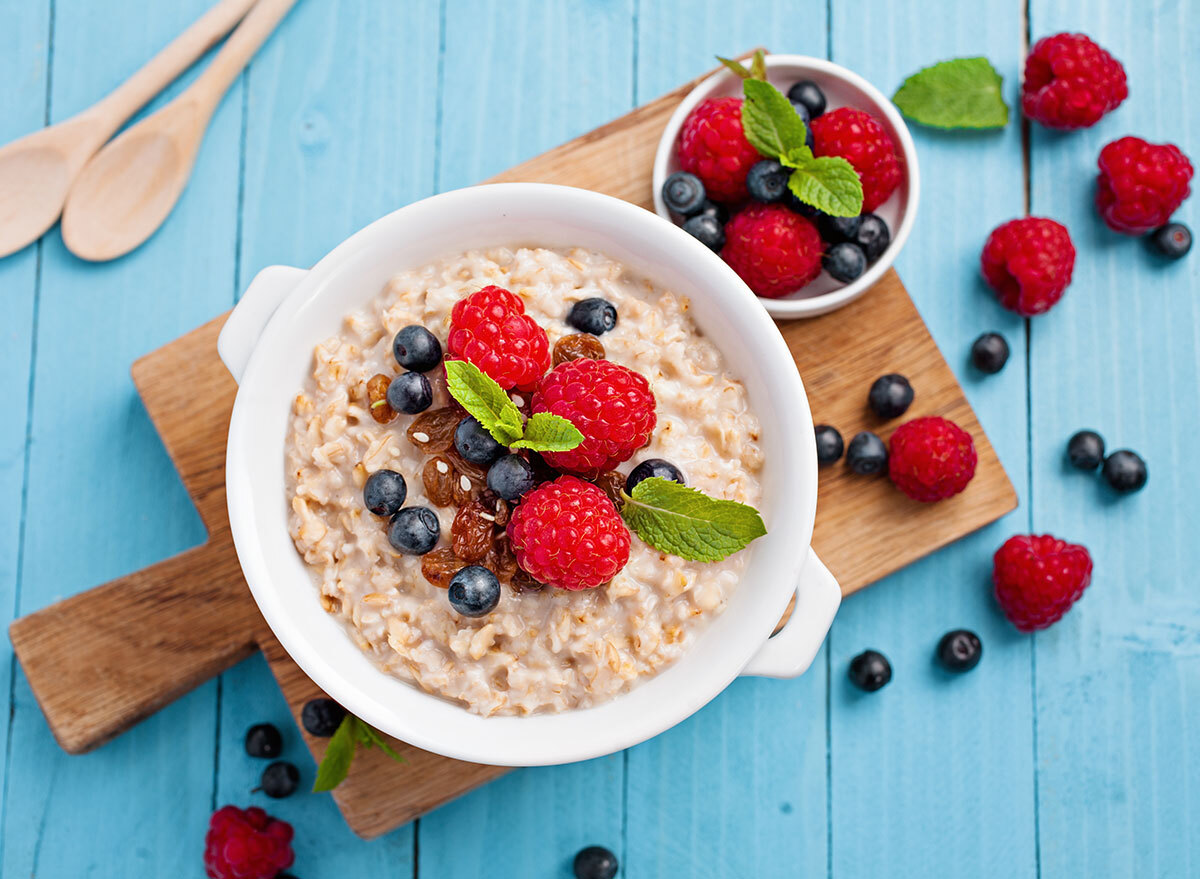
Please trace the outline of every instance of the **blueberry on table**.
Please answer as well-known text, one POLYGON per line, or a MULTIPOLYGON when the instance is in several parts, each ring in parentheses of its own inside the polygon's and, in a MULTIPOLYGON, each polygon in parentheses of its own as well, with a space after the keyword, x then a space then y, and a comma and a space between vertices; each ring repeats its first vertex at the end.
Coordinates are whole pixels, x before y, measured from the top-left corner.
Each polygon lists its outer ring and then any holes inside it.
POLYGON ((839 431, 830 425, 822 424, 814 427, 818 464, 823 465, 835 462, 844 454, 844 441, 839 431))
POLYGON ((440 536, 440 523, 435 513, 427 507, 418 506, 404 508, 394 515, 388 528, 388 539, 391 546, 399 552, 412 555, 424 555, 433 549, 440 536))
POLYGON ((637 484, 651 477, 661 477, 686 486, 686 481, 680 469, 666 459, 652 458, 640 462, 631 472, 625 481, 625 491, 631 495, 637 484))
POLYGON ((822 266, 829 275, 835 279, 844 283, 852 282, 862 275, 867 267, 867 260, 865 254, 858 245, 847 242, 841 242, 830 247, 822 257, 822 266))
POLYGON ((394 377, 388 387, 386 397, 388 404, 392 409, 409 414, 416 414, 425 410, 432 404, 433 398, 432 386, 426 376, 418 372, 405 372, 394 377))
POLYGON ((589 846, 580 850, 574 858, 573 869, 576 879, 613 879, 617 874, 619 865, 615 854, 607 848, 600 846, 589 846))
POLYGON ((500 584, 495 574, 485 567, 478 565, 468 565, 460 570, 451 578, 448 589, 448 598, 453 609, 464 616, 479 617, 491 612, 498 604, 500 596, 500 584))
POLYGON ((567 323, 578 331, 588 333, 595 336, 599 336, 613 329, 617 323, 618 315, 616 307, 603 298, 593 297, 576 302, 571 308, 567 317, 567 323))
POLYGON ((521 456, 516 454, 507 454, 498 459, 489 469, 486 478, 487 487, 498 496, 507 501, 517 500, 536 485, 537 481, 532 465, 521 456))
POLYGON ((1148 236, 1148 240, 1153 250, 1162 256, 1172 260, 1181 258, 1189 252, 1192 244, 1192 236, 1189 228, 1182 223, 1171 222, 1155 230, 1148 236))
POLYGON ((425 327, 418 325, 409 325, 398 331, 393 341, 393 354, 398 364, 405 369, 414 372, 427 372, 441 363, 443 355, 442 347, 438 339, 425 327))
POLYGON ((373 472, 367 479, 363 491, 364 503, 368 510, 376 515, 388 517, 394 515, 403 505, 406 499, 407 491, 405 479, 400 473, 391 470, 384 469, 373 472))
POLYGON ((1072 466, 1082 470, 1094 471, 1104 462, 1105 448, 1104 440, 1099 434, 1091 430, 1080 430, 1071 436, 1067 445, 1067 457, 1072 466))
POLYGON ((992 332, 987 332, 980 335, 974 342, 971 349, 971 360, 976 369, 986 374, 996 374, 1005 366, 1010 354, 1010 349, 1004 337, 998 333, 992 332))
POLYGON ((488 466, 506 452, 505 447, 494 439, 478 420, 468 415, 460 421, 454 432, 454 445, 459 454, 467 461, 482 467, 488 466))
POLYGON ((972 669, 979 663, 982 653, 982 645, 978 635, 968 630, 960 629, 947 632, 940 640, 937 647, 937 657, 944 668, 952 672, 964 672, 972 669))
POLYGON ((685 221, 682 226, 683 230, 694 237, 713 251, 719 252, 726 242, 723 224, 716 217, 706 214, 700 214, 685 221))
POLYGON ((1123 493, 1130 493, 1140 490, 1147 483, 1148 475, 1146 463, 1139 455, 1130 450, 1122 449, 1111 453, 1104 461, 1102 472, 1103 477, 1114 490, 1123 493))
POLYGON ((750 197, 759 202, 770 203, 780 201, 788 190, 788 182, 791 171, 774 159, 762 159, 754 164, 747 173, 746 184, 750 197))
POLYGON ((342 706, 333 700, 325 697, 311 699, 303 706, 301 714, 301 723, 305 730, 311 735, 318 737, 331 737, 348 713, 342 706))
POLYGON ((893 418, 902 415, 910 406, 914 398, 914 391, 907 378, 899 374, 887 374, 878 378, 871 386, 868 397, 868 405, 875 414, 882 418, 893 418))
POLYGON ((826 98, 823 92, 817 84, 811 80, 801 80, 792 85, 787 92, 788 99, 794 104, 798 103, 804 105, 808 112, 810 120, 820 116, 826 109, 826 98))
POLYGON ((861 248, 869 262, 874 262, 885 252, 891 241, 890 231, 885 221, 874 213, 867 213, 860 215, 860 222, 856 231, 850 240, 861 248))
POLYGON ((261 775, 260 786, 263 793, 272 798, 286 798, 296 791, 299 781, 299 771, 294 764, 284 761, 277 761, 268 765, 261 775))
POLYGON ((818 229, 823 239, 828 242, 835 243, 846 241, 853 242, 863 219, 862 214, 851 217, 837 217, 822 213, 817 220, 818 229))
POLYGON ((860 475, 873 475, 886 471, 888 462, 888 450, 880 437, 873 433, 864 431, 853 437, 846 450, 846 458, 847 466, 854 472, 860 475))
POLYGON ((892 669, 889 662, 885 656, 877 651, 868 649, 852 659, 848 672, 850 681, 857 687, 867 692, 875 692, 890 682, 892 675, 892 669))
POLYGON ((705 188, 701 180, 691 173, 680 171, 674 173, 667 178, 662 187, 662 197, 665 204, 670 211, 685 217, 691 216, 699 212, 706 200, 705 188))
POLYGON ((252 725, 246 732, 244 746, 247 754, 252 757, 271 758, 279 755, 282 750, 282 737, 277 727, 268 723, 252 725))

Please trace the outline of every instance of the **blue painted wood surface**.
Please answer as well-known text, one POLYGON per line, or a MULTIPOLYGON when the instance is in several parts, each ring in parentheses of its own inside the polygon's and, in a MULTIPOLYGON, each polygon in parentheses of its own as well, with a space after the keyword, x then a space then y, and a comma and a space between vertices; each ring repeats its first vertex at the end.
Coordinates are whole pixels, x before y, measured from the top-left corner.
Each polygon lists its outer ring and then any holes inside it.
MULTIPOLYGON (((574 850, 593 841, 617 850, 626 876, 1200 876, 1200 546, 1189 530, 1200 514, 1193 441, 1200 423, 1200 262, 1157 263, 1139 243, 1105 231, 1090 206, 1095 157, 1102 143, 1128 132, 1200 153, 1200 129, 1188 86, 1200 72, 1200 19, 1185 1, 1049 0, 897 0, 889 4, 664 0, 361 2, 302 1, 220 106, 188 190, 165 228, 140 251, 111 265, 88 266, 67 255, 56 232, 0 264, 5 317, 0 352, 0 578, 0 611, 7 619, 200 542, 204 533, 127 379, 131 360, 230 306, 252 273, 273 262, 307 265, 364 222, 416 198, 484 178, 626 111, 752 44, 834 58, 890 91, 907 73, 944 56, 988 54, 1014 98, 1024 38, 1067 29, 1088 31, 1127 65, 1131 99, 1094 129, 1065 136, 1032 129, 1025 156, 1019 121, 998 134, 915 133, 925 178, 919 223, 897 266, 1018 488, 1022 507, 1001 522, 848 599, 813 670, 793 682, 743 680, 679 728, 628 752, 579 765, 517 772, 381 840, 365 844, 348 833, 328 798, 309 794, 274 803, 253 792, 259 767, 240 748, 246 725, 274 719, 308 783, 313 771, 262 658, 249 660, 93 754, 68 758, 56 748, 10 650, 0 651, 0 686, 11 707, 3 731, 0 867, 3 877, 199 876, 203 828, 213 805, 261 803, 296 826, 297 876, 566 877, 574 850), (994 608, 987 584, 991 551, 1011 533, 1034 529, 1086 542, 1096 559, 1095 584, 1060 625, 1033 637, 1017 635, 994 608), (1051 314, 1026 323, 1000 309, 977 278, 976 257, 988 229, 1027 210, 1066 222, 1079 250, 1074 286, 1051 314), (1084 425, 1146 455, 1152 479, 1141 495, 1117 500, 1061 463, 1065 438, 1084 425), (933 667, 931 651, 942 631, 961 625, 981 633, 986 657, 975 673, 953 680, 933 667), (897 677, 882 693, 864 698, 844 682, 849 657, 870 645, 890 655, 897 677), (1001 375, 984 379, 966 364, 969 341, 988 328, 1006 333, 1014 355, 1001 375)), ((67 116, 100 97, 201 11, 208 0, 147 4, 123 0, 0 0, 0 142, 67 116)))

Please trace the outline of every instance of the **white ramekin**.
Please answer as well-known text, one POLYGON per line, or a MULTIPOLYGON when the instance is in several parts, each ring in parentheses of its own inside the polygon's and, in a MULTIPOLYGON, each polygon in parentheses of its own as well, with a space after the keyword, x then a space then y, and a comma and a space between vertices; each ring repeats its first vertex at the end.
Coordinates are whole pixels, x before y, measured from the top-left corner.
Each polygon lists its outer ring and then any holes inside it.
MULTIPOLYGON (((762 297, 758 299, 771 315, 779 319, 814 317, 834 310, 858 298, 877 282, 893 263, 909 236, 916 216, 920 184, 916 150, 909 130, 901 115, 889 99, 863 78, 846 68, 823 59, 798 55, 772 54, 766 56, 767 80, 785 93, 792 84, 803 79, 811 79, 821 87, 827 98, 827 111, 846 106, 866 111, 880 122, 896 144, 904 169, 904 176, 895 193, 874 211, 887 223, 892 236, 889 247, 859 278, 848 284, 837 281, 824 272, 813 282, 801 290, 777 299, 762 297)), ((662 186, 668 176, 678 170, 677 141, 683 122, 696 105, 709 97, 742 96, 742 81, 730 71, 724 69, 703 80, 679 105, 669 120, 658 145, 653 170, 653 198, 656 212, 665 219, 672 219, 661 196, 662 186)))
POLYGON ((445 193, 398 210, 351 236, 309 271, 278 266, 260 271, 224 326, 218 344, 220 356, 240 385, 230 423, 226 472, 230 524, 245 578, 269 626, 293 659, 330 696, 379 729, 423 749, 467 761, 503 765, 543 765, 583 760, 629 747, 672 727, 708 702, 739 674, 792 677, 808 668, 827 632, 840 601, 838 585, 809 548, 815 510, 817 478, 813 427, 802 382, 781 335, 745 285, 719 258, 678 228, 629 203, 587 191, 543 184, 512 183, 482 186, 445 193), (686 655, 652 679, 595 708, 526 717, 482 717, 381 672, 348 637, 341 621, 322 610, 313 581, 288 532, 283 450, 294 396, 310 370, 314 346, 340 329, 344 314, 376 297, 392 274, 444 256, 497 245, 578 246, 598 250, 691 300, 695 321, 722 351, 731 370, 743 380, 762 425, 765 497, 761 507, 770 534, 754 542, 745 576, 723 612, 698 638, 686 655), (768 638, 794 591, 798 599, 792 618, 777 636, 768 638))

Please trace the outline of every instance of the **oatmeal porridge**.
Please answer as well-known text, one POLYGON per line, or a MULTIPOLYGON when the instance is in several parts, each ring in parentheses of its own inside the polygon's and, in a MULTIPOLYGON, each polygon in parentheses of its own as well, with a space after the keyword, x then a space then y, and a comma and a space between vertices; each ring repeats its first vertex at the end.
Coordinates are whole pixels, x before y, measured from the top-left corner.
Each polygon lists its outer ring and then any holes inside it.
MULTIPOLYGON (((688 485, 712 497, 756 506, 761 497, 759 426, 741 382, 727 373, 721 355, 692 324, 687 297, 657 287, 595 251, 498 248, 456 255, 395 276, 370 304, 347 315, 340 330, 315 348, 312 372, 296 397, 285 450, 290 532, 314 578, 323 608, 344 620, 349 636, 385 671, 483 715, 519 715, 592 706, 655 674, 688 650, 701 628, 723 611, 747 561, 748 549, 714 562, 689 561, 654 548, 630 533, 628 563, 596 589, 543 586, 517 567, 503 527, 513 508, 486 487, 486 467, 475 466, 454 448, 451 429, 466 415, 449 395, 441 366, 427 373, 433 400, 421 414, 380 419, 387 382, 399 372, 392 340, 403 327, 422 325, 445 345, 457 301, 493 284, 515 293, 561 359, 601 356, 644 377, 653 395, 654 427, 648 445, 606 472, 583 474, 613 496, 638 462, 660 458, 678 465, 688 485), (429 507, 441 529, 437 546, 425 556, 396 551, 386 521, 363 506, 366 478, 383 469, 402 474, 408 490, 403 507, 429 507), (497 573, 501 586, 496 606, 478 616, 465 615, 447 598, 449 576, 469 558, 497 573), (596 340, 566 323, 572 304, 596 297, 614 305, 619 320, 596 340)), ((526 417, 530 411, 531 393, 514 389, 509 396, 526 417)))

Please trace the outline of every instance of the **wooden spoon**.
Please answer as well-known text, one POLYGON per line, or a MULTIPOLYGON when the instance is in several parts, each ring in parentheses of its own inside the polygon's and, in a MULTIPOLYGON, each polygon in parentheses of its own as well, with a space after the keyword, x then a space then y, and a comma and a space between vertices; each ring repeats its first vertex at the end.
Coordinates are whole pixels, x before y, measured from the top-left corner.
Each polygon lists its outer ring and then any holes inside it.
POLYGON ((37 240, 59 217, 73 181, 90 157, 114 134, 127 119, 224 36, 243 18, 256 0, 221 0, 119 87, 93 106, 62 122, 29 135, 0 148, 0 259, 37 240))
POLYGON ((200 143, 221 97, 297 0, 259 0, 214 58, 209 68, 173 101, 134 125, 100 150, 86 165, 69 193, 62 219, 62 235, 68 249, 78 257, 93 261, 111 260, 128 253, 146 241, 168 216, 188 182, 200 143))

